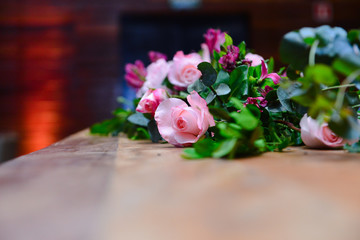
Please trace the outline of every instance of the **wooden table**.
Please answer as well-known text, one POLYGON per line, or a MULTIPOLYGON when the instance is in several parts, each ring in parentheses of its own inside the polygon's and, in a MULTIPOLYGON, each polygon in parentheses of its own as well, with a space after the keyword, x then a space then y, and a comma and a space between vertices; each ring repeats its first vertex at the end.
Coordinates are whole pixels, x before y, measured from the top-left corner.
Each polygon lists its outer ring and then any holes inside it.
POLYGON ((18 158, 0 166, 0 240, 7 240, 116 240, 129 240, 142 239, 147 240, 188 239, 205 240, 219 239, 334 240, 360 240, 360 155, 344 153, 343 151, 324 151, 301 148, 288 148, 284 153, 267 153, 257 157, 231 161, 214 159, 200 160, 185 160, 180 157, 182 150, 166 144, 153 144, 148 141, 132 141, 122 137, 118 138, 90 136, 86 130, 41 150, 18 158))

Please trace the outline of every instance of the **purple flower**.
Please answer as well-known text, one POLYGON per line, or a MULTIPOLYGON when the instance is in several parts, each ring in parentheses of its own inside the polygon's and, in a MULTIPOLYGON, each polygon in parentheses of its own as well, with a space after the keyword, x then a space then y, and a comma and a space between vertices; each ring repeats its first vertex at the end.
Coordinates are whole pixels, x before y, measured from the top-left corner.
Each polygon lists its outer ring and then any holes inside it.
POLYGON ((218 29, 209 29, 206 34, 203 35, 205 39, 205 43, 206 43, 209 49, 210 54, 212 54, 214 49, 216 52, 220 52, 220 47, 225 41, 225 33, 218 29))
POLYGON ((149 51, 148 55, 151 62, 155 62, 159 59, 165 59, 163 60, 167 61, 167 56, 164 54, 160 52, 153 51, 149 51))
POLYGON ((223 56, 219 59, 219 62, 226 71, 230 72, 234 70, 236 66, 236 63, 239 57, 239 48, 233 45, 227 47, 227 54, 223 56))
POLYGON ((146 70, 142 61, 136 59, 135 64, 126 64, 125 69, 125 78, 128 84, 133 87, 139 89, 137 88, 141 88, 145 81, 145 78, 147 74, 146 70))
POLYGON ((265 107, 266 106, 268 102, 267 101, 264 97, 255 97, 257 98, 252 97, 248 97, 247 100, 244 105, 246 106, 248 104, 252 104, 259 108, 260 110, 260 106, 263 107, 265 107))
POLYGON ((262 59, 261 61, 261 66, 262 64, 261 73, 262 71, 260 79, 261 80, 268 78, 272 79, 272 81, 273 81, 275 85, 279 83, 281 79, 281 77, 276 73, 270 73, 269 75, 268 70, 266 66, 264 61, 262 59))

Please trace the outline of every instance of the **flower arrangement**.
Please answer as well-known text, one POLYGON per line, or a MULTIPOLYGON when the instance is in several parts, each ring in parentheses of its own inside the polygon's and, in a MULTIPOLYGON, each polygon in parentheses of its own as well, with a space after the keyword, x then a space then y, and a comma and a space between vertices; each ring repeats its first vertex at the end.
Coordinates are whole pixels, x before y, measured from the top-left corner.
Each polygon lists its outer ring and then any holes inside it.
POLYGON ((122 132, 132 139, 150 139, 154 142, 167 142, 177 147, 185 147, 183 157, 192 159, 209 157, 222 158, 234 158, 257 154, 268 151, 280 151, 290 145, 305 145, 312 148, 344 148, 352 152, 360 152, 360 125, 358 119, 360 103, 359 95, 360 83, 360 30, 352 30, 348 32, 339 27, 321 26, 316 28, 304 28, 287 33, 282 39, 280 47, 280 57, 287 66, 276 70, 272 58, 265 60, 262 56, 249 52, 244 41, 235 46, 231 37, 220 30, 210 29, 204 35, 205 42, 201 44, 201 52, 186 54, 179 50, 169 62, 164 54, 153 51, 149 52, 150 64, 145 68, 140 59, 133 64, 127 64, 125 78, 128 84, 137 89, 137 97, 134 101, 135 110, 115 109, 113 118, 91 126, 91 134, 116 135, 122 132))

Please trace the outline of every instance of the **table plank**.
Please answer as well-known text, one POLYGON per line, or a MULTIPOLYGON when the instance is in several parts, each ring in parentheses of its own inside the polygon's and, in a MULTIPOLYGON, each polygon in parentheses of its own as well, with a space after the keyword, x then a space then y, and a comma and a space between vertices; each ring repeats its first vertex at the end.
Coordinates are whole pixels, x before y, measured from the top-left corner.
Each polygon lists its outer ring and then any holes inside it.
POLYGON ((114 168, 114 161, 117 149, 117 138, 89 137, 87 131, 70 137, 45 149, 23 156, 0 166, 0 240, 36 239, 40 240, 44 239, 60 240, 71 239, 92 239, 97 230, 98 221, 103 199, 106 194, 109 180, 114 168))
POLYGON ((260 156, 231 161, 216 159, 194 160, 190 161, 180 158, 182 149, 173 147, 168 144, 153 144, 148 141, 132 141, 123 137, 113 138, 91 136, 84 131, 42 150, 16 159, 0 166, 0 240, 41 239, 99 239, 103 240, 122 239, 269 239, 335 239, 360 240, 360 155, 331 150, 325 151, 294 147, 288 148, 282 153, 266 153, 260 156))

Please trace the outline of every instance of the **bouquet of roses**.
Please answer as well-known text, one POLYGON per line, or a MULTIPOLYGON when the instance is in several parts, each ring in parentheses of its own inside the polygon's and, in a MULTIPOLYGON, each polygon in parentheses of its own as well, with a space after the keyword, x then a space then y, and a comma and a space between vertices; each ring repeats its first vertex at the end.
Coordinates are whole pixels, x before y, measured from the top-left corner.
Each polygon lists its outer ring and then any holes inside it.
POLYGON ((261 56, 248 51, 245 42, 235 45, 229 35, 219 30, 210 29, 204 34, 205 42, 201 44, 201 52, 186 54, 179 50, 169 62, 163 53, 149 51, 150 64, 145 68, 140 59, 133 64, 127 64, 125 78, 128 84, 137 89, 137 97, 134 101, 136 107, 136 111, 120 109, 114 111, 115 118, 91 126, 91 132, 95 134, 116 135, 122 132, 132 139, 150 138, 154 142, 165 141, 177 147, 186 147, 183 156, 187 158, 202 158, 206 157, 233 158, 262 153, 266 151, 280 151, 290 145, 305 145, 315 148, 345 148, 352 152, 359 152, 360 125, 358 121, 360 102, 359 96, 360 82, 360 30, 347 31, 338 27, 321 26, 317 28, 304 28, 288 33, 283 37, 280 48, 280 58, 289 65, 276 70, 272 58, 266 60, 261 56))

